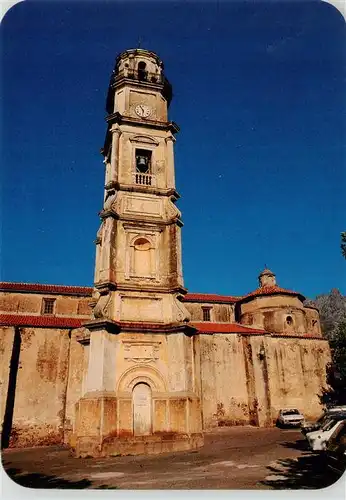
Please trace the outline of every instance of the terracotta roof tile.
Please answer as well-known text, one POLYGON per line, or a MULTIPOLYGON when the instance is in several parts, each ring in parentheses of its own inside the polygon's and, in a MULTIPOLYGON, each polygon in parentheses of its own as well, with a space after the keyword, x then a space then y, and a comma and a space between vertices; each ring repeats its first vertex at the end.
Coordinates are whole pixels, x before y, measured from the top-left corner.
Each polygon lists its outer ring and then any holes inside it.
POLYGON ((0 325, 5 326, 23 326, 57 328, 66 328, 68 329, 77 328, 87 321, 86 319, 65 317, 47 316, 22 315, 12 314, 0 314, 0 325))
POLYGON ((266 286, 260 287, 239 299, 240 301, 253 297, 267 295, 282 294, 299 296, 301 299, 305 300, 304 296, 298 292, 282 288, 276 285, 271 285, 273 286, 266 286))
POLYGON ((265 330, 253 328, 242 325, 235 323, 224 323, 202 322, 192 322, 192 325, 197 328, 199 333, 205 334, 214 333, 231 333, 254 334, 269 334, 265 330))
MULTIPOLYGON (((45 328, 70 329, 79 328, 88 321, 84 318, 57 317, 55 316, 43 316, 8 314, 0 314, 0 326, 15 326, 45 328)), ((199 334, 238 333, 242 335, 262 335, 267 334, 273 337, 288 338, 305 338, 328 341, 324 338, 319 336, 315 336, 311 334, 299 335, 289 335, 270 333, 264 330, 249 327, 235 323, 223 323, 201 322, 191 322, 190 325, 196 328, 199 334)), ((154 330, 163 326, 156 324, 146 324, 145 326, 149 327, 154 330)), ((126 326, 130 323, 122 322, 118 326, 126 326)))
MULTIPOLYGON (((18 292, 39 293, 54 294, 69 295, 92 296, 93 287, 87 287, 63 285, 57 285, 33 283, 11 282, 0 282, 0 291, 18 292)), ((227 296, 215 294, 189 293, 184 296, 183 301, 190 302, 207 302, 234 303, 242 297, 236 296, 227 296)))
POLYGON ((235 296, 226 296, 214 294, 191 293, 188 293, 184 296, 183 301, 190 302, 203 302, 226 303, 234 303, 240 299, 241 299, 241 297, 235 296))
POLYGON ((4 282, 0 282, 0 291, 24 292, 53 294, 68 295, 91 296, 93 289, 92 287, 71 286, 63 285, 52 285, 48 284, 28 283, 4 282))

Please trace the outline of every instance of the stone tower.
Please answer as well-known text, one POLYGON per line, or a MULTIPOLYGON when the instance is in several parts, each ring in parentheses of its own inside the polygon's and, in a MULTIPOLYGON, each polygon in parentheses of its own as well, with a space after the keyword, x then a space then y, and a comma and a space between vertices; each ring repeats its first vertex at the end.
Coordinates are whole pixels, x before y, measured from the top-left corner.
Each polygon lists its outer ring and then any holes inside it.
POLYGON ((191 448, 202 445, 199 387, 195 366, 194 330, 189 324, 189 314, 180 299, 186 292, 183 285, 181 251, 181 215, 175 204, 179 196, 175 187, 174 164, 174 136, 180 128, 168 118, 168 109, 172 95, 171 86, 163 73, 163 63, 155 53, 140 49, 125 51, 117 57, 109 86, 106 107, 108 124, 103 150, 105 169, 105 186, 103 207, 100 213, 101 223, 96 240, 95 288, 93 300, 93 320, 85 325, 87 329, 80 340, 88 351, 83 396, 76 405, 75 443, 77 455, 105 455, 115 453, 147 453, 191 448))

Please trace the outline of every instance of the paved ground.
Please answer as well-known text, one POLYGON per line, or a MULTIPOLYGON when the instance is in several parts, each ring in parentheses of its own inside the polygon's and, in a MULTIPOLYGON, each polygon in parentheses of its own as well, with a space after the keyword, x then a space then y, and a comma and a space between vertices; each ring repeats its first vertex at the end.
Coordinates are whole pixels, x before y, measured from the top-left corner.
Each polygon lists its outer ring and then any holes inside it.
POLYGON ((338 479, 330 476, 320 456, 309 452, 299 430, 263 429, 249 427, 221 428, 205 435, 205 446, 198 451, 173 453, 153 456, 133 456, 93 459, 76 459, 70 456, 69 450, 55 447, 4 450, 2 457, 3 465, 8 474, 19 484, 35 488, 65 488, 174 489, 310 489, 326 487, 338 479))

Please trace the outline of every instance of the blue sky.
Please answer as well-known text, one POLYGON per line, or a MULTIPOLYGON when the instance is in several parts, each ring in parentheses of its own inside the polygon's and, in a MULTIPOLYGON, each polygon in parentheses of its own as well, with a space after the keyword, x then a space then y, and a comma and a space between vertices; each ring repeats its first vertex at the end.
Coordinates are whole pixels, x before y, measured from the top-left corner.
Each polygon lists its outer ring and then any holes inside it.
POLYGON ((157 52, 164 61, 166 73, 173 86, 174 96, 169 116, 181 126, 175 149, 177 187, 182 197, 178 205, 183 214, 183 258, 185 283, 190 291, 230 294, 243 294, 256 288, 258 275, 265 264, 274 271, 281 286, 298 290, 310 298, 338 287, 346 295, 346 262, 340 254, 340 232, 346 229, 345 184, 345 22, 331 5, 317 2, 155 2, 32 2, 28 0, 10 9, 2 23, 2 136, 2 179, 1 280, 79 285, 93 285, 94 241, 99 222, 97 214, 101 208, 104 176, 102 158, 99 152, 105 133, 105 98, 110 75, 117 53, 136 46, 140 36, 143 47, 157 52))

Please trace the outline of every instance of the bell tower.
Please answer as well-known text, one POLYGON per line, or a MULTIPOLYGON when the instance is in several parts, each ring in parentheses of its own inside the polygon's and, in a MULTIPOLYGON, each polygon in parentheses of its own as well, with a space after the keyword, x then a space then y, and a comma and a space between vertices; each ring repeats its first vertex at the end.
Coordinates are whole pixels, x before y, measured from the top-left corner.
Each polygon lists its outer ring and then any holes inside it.
POLYGON ((88 351, 83 395, 76 406, 76 454, 97 456, 115 453, 145 453, 194 448, 202 444, 199 382, 196 378, 194 338, 195 330, 189 324, 189 314, 181 300, 186 291, 183 284, 181 249, 181 214, 175 204, 179 197, 175 186, 174 163, 174 143, 179 127, 168 119, 168 110, 172 95, 171 85, 165 77, 163 63, 155 53, 141 49, 126 50, 117 57, 110 81, 106 103, 107 129, 102 153, 105 166, 105 183, 103 205, 100 215, 101 223, 96 240, 96 257, 93 302, 93 320, 88 323, 81 341, 88 351), (94 412, 94 424, 86 421, 94 412))
POLYGON ((112 321, 149 321, 168 324, 185 323, 189 318, 188 313, 179 300, 179 296, 184 293, 181 256, 181 215, 174 202, 180 197, 175 189, 173 148, 178 127, 175 123, 168 120, 168 109, 172 94, 171 86, 164 75, 162 62, 154 52, 138 49, 124 52, 118 56, 111 78, 106 104, 108 128, 102 152, 106 168, 105 181, 104 204, 100 215, 102 222, 96 241, 97 246, 95 274, 96 302, 94 310, 95 318, 106 318, 112 321))

